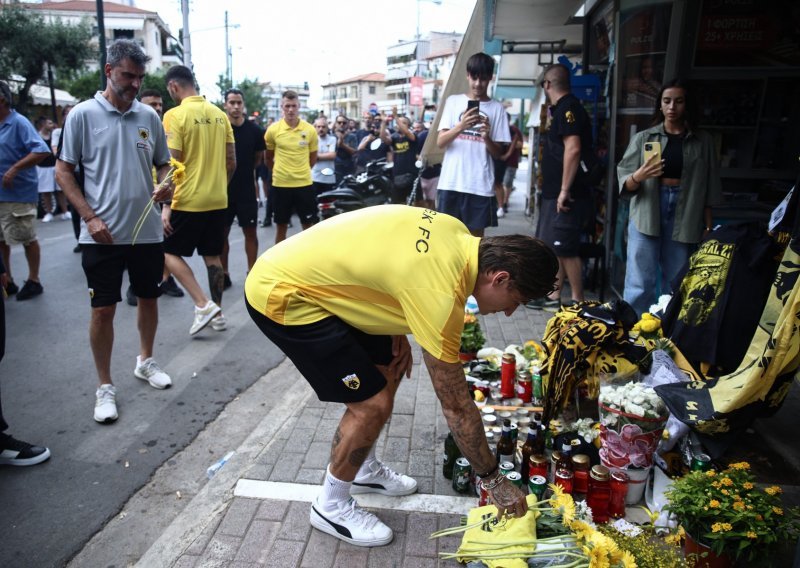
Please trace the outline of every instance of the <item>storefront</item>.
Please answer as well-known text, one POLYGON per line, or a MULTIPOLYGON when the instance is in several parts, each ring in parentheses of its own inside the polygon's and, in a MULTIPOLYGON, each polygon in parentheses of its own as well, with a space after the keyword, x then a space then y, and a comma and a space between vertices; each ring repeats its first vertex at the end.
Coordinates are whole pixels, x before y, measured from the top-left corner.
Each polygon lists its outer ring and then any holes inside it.
MULTIPOLYGON (((800 152, 800 4, 792 0, 587 0, 583 2, 520 2, 516 0, 479 0, 467 33, 481 37, 484 51, 500 57, 500 74, 504 70, 503 58, 518 59, 526 50, 539 72, 551 61, 546 55, 566 55, 583 66, 583 72, 595 74, 600 79, 599 96, 589 110, 595 122, 596 148, 600 157, 609 165, 606 180, 598 190, 598 240, 605 246, 609 288, 621 296, 625 267, 625 229, 628 219, 627 202, 619 199, 615 168, 633 133, 650 126, 659 90, 664 82, 677 77, 689 79, 696 100, 700 128, 713 134, 726 203, 714 209, 714 224, 766 219, 792 186, 797 175, 800 152)), ((514 77, 513 87, 525 93, 525 98, 537 100, 537 78, 514 77)), ((519 60, 504 68, 524 69, 519 60)))

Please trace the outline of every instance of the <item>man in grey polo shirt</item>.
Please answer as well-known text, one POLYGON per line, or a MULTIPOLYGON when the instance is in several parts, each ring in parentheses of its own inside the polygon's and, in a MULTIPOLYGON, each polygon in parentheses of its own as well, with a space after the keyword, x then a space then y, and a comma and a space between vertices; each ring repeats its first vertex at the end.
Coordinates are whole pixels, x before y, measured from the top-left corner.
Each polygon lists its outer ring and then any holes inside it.
POLYGON ((93 98, 76 106, 69 115, 64 129, 62 150, 56 168, 57 181, 83 221, 79 240, 91 301, 90 341, 100 385, 96 392, 95 421, 109 424, 117 419, 116 388, 112 383, 110 369, 116 304, 120 302, 123 271, 127 268, 131 286, 138 299, 138 324, 140 339, 140 351, 133 375, 159 389, 171 387, 171 379, 151 357, 158 320, 157 301, 164 263, 162 226, 159 213, 150 203, 151 196, 157 203, 170 198, 171 182, 154 190, 151 169, 155 164, 159 181, 163 180, 169 169, 169 153, 163 128, 156 111, 136 100, 149 58, 135 42, 121 39, 110 45, 104 71, 107 78, 107 87, 93 98), (73 173, 79 161, 83 170, 85 199, 76 183, 73 173), (145 209, 149 210, 136 234, 137 222, 145 209))

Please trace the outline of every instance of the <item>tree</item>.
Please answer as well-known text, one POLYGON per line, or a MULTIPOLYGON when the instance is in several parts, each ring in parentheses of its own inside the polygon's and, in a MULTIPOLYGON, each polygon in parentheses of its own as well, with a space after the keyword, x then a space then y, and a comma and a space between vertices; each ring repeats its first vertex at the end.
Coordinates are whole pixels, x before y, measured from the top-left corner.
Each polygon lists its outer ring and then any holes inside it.
MULTIPOLYGON (((99 88, 100 84, 100 71, 96 70, 79 75, 72 80, 65 83, 64 86, 72 95, 81 100, 86 100, 92 98, 99 88)), ((160 91, 163 101, 163 111, 165 112, 176 105, 169 95, 166 86, 164 70, 160 70, 155 73, 146 75, 142 83, 140 91, 148 89, 154 89, 160 91)))
MULTIPOLYGON (((263 114, 266 103, 266 99, 263 93, 263 88, 257 78, 251 79, 245 78, 234 87, 242 91, 243 95, 244 105, 248 113, 251 114, 256 111, 263 114)), ((221 73, 216 84, 222 94, 234 86, 221 73)), ((221 108, 224 102, 221 98, 216 104, 221 108)))
POLYGON ((48 64, 52 70, 66 73, 84 68, 86 59, 98 56, 90 46, 91 28, 86 20, 76 25, 68 25, 59 20, 47 24, 42 16, 13 4, 0 9, 0 43, 3 47, 0 51, 0 76, 8 77, 12 74, 23 75, 24 82, 18 93, 17 108, 22 115, 26 113, 30 88, 45 76, 48 64))

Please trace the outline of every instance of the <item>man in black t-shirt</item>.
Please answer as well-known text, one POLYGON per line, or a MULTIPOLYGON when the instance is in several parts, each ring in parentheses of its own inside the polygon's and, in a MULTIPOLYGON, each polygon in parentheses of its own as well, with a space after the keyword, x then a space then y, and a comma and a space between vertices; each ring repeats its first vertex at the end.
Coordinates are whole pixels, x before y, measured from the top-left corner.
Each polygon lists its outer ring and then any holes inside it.
POLYGON ((380 130, 380 139, 392 150, 393 158, 393 188, 390 202, 397 204, 404 204, 410 193, 416 173, 416 136, 410 128, 410 120, 405 117, 398 117, 396 121, 397 131, 390 134, 387 128, 387 123, 392 119, 385 117, 382 122, 380 130))
POLYGON ((245 118, 243 95, 239 89, 230 89, 225 92, 224 107, 233 129, 235 141, 237 167, 228 185, 227 234, 221 258, 224 270, 225 288, 230 288, 231 282, 228 267, 229 244, 227 238, 235 217, 244 234, 244 244, 249 272, 256 260, 258 249, 257 227, 258 209, 258 187, 255 180, 255 169, 263 162, 265 147, 264 130, 255 123, 245 118))
POLYGON ((561 290, 565 278, 569 280, 572 302, 584 301, 582 278, 582 263, 579 252, 582 229, 586 222, 586 213, 590 208, 590 188, 583 178, 591 159, 592 145, 591 123, 588 114, 579 100, 570 93, 570 72, 564 65, 551 65, 546 71, 541 85, 550 101, 551 125, 546 135, 542 161, 542 203, 536 235, 553 248, 559 260, 559 270, 557 278, 558 289, 546 298, 529 302, 527 308, 556 308, 560 305, 561 290))

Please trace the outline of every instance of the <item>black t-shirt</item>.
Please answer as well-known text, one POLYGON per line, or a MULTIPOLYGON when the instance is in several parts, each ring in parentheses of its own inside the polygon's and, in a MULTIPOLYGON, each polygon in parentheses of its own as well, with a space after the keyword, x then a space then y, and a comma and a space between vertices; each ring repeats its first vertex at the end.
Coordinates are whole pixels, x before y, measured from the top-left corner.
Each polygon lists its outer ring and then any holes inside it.
POLYGON ((414 174, 416 171, 415 161, 416 163, 416 144, 408 138, 399 132, 392 135, 393 164, 393 175, 414 174))
POLYGON ((237 197, 251 199, 255 199, 255 175, 255 153, 266 149, 264 137, 264 131, 260 126, 246 119, 239 127, 231 124, 234 134, 237 166, 233 176, 228 186, 229 200, 236 201, 237 197))
POLYGON ((56 156, 52 152, 51 138, 46 138, 42 137, 50 152, 50 154, 43 160, 36 165, 42 168, 51 168, 55 167, 56 163, 56 156))
POLYGON ((359 166, 365 166, 369 162, 383 158, 386 158, 389 150, 385 143, 381 142, 381 143, 377 150, 372 150, 370 147, 373 141, 369 142, 365 148, 358 151, 356 162, 359 166))
MULTIPOLYGON (((572 135, 579 135, 581 144, 581 158, 587 165, 591 161, 592 149, 592 141, 591 124, 588 114, 580 101, 573 94, 567 94, 557 101, 556 105, 551 107, 552 115, 552 120, 550 128, 546 135, 542 163, 542 174, 543 178, 542 191, 542 198, 556 199, 560 193, 563 171, 564 144, 562 138, 572 135)), ((572 198, 579 198, 588 195, 588 186, 582 183, 577 172, 575 179, 570 190, 572 198)))
POLYGON ((667 133, 668 142, 662 152, 662 158, 664 162, 662 177, 673 179, 680 179, 682 174, 683 164, 683 140, 686 134, 675 135, 667 133))

